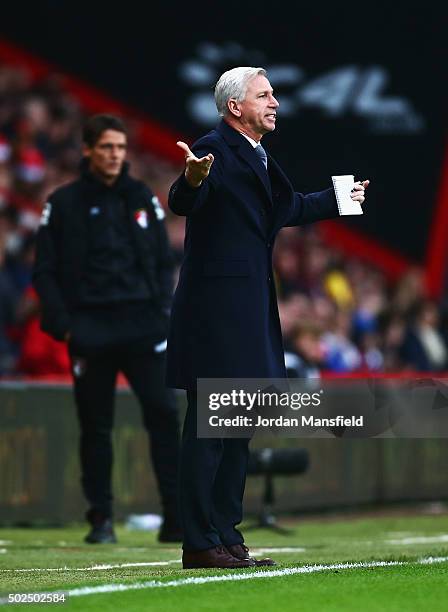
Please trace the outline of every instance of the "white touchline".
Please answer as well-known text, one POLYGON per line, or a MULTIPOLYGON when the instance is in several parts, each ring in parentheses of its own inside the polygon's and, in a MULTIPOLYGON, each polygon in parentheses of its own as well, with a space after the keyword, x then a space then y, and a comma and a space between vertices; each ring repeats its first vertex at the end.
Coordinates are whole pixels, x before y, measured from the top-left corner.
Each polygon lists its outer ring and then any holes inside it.
MULTIPOLYGON (((144 562, 140 562, 116 564, 98 564, 86 567, 72 567, 66 566, 59 568, 4 568, 0 569, 0 573, 5 572, 15 572, 19 573, 34 572, 53 572, 76 571, 95 571, 115 569, 130 567, 163 566, 182 563, 180 558, 175 560, 144 562)), ((273 553, 281 554, 292 553, 305 552, 306 549, 301 547, 280 547, 274 548, 252 548, 252 552, 257 555, 273 553)))
POLYGON ((428 557, 414 562, 390 561, 382 561, 361 563, 350 563, 323 565, 302 566, 275 570, 263 571, 257 571, 249 573, 238 573, 213 576, 192 577, 164 582, 156 580, 132 584, 113 584, 94 587, 85 587, 77 588, 67 591, 70 596, 80 596, 98 593, 164 587, 173 587, 202 584, 214 582, 220 582, 244 580, 248 580, 260 578, 272 578, 300 574, 308 574, 336 569, 341 570, 382 567, 399 566, 404 566, 414 564, 428 564, 446 562, 448 561, 448 557, 428 557))
POLYGON ((279 554, 286 553, 293 553, 304 552, 307 550, 302 547, 270 547, 266 548, 251 548, 251 552, 255 555, 259 555, 273 553, 279 554))
POLYGON ((148 562, 125 563, 113 565, 109 564, 98 564, 91 566, 78 568, 66 566, 59 568, 15 568, 0 569, 0 572, 19 572, 23 573, 30 572, 53 572, 76 571, 91 571, 115 569, 121 568, 132 567, 159 566, 182 563, 180 558, 175 560, 148 562))
POLYGON ((150 588, 183 586, 195 584, 205 584, 211 582, 219 582, 245 580, 260 578, 271 578, 299 574, 307 574, 336 569, 340 570, 396 566, 403 566, 415 563, 420 564, 428 564, 448 561, 448 557, 430 557, 414 562, 388 561, 367 562, 324 565, 303 566, 265 571, 258 571, 250 573, 238 573, 213 576, 192 577, 169 581, 151 581, 140 583, 130 584, 113 584, 94 587, 83 587, 70 590, 68 595, 77 596, 108 592, 150 588))
POLYGON ((421 536, 409 537, 398 539, 385 540, 389 544, 400 545, 420 544, 433 543, 444 543, 448 542, 448 534, 442 534, 444 535, 432 536, 421 536))
MULTIPOLYGON (((121 592, 131 590, 138 590, 162 587, 175 587, 204 584, 216 582, 222 582, 282 577, 300 574, 308 574, 333 570, 344 570, 370 568, 405 566, 418 564, 425 565, 448 562, 448 557, 429 557, 414 561, 381 561, 333 564, 328 565, 318 564, 320 565, 303 566, 264 571, 264 570, 253 571, 249 573, 238 573, 208 576, 191 577, 168 581, 155 580, 130 584, 110 584, 91 587, 83 587, 72 589, 66 592, 70 596, 83 596, 104 593, 121 592)), ((0 601, 0 605, 8 602, 4 597, 0 601)), ((52 592, 48 591, 44 594, 52 592)))

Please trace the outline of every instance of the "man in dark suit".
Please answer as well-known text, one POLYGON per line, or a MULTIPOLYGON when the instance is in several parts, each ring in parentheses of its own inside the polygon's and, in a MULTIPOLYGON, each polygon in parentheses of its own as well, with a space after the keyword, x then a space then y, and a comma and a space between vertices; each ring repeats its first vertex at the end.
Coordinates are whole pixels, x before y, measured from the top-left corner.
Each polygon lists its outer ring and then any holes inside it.
MULTIPOLYGON (((250 557, 242 535, 235 527, 242 521, 242 501, 245 484, 249 439, 198 439, 197 434, 197 378, 286 378, 281 332, 272 267, 272 253, 276 236, 281 227, 299 225, 339 216, 333 188, 306 195, 295 192, 279 166, 259 143, 263 135, 275 129, 278 104, 264 69, 240 67, 223 73, 214 89, 218 111, 223 119, 216 129, 197 141, 191 149, 184 143, 178 143, 186 155, 186 169, 170 189, 169 206, 173 212, 187 217, 184 259, 174 300, 168 344, 167 382, 169 386, 187 389, 188 407, 183 432, 180 497, 184 533, 183 552, 183 567, 244 567, 275 564, 271 559, 256 560, 250 557)), ((368 181, 355 183, 351 197, 362 203, 368 181)))

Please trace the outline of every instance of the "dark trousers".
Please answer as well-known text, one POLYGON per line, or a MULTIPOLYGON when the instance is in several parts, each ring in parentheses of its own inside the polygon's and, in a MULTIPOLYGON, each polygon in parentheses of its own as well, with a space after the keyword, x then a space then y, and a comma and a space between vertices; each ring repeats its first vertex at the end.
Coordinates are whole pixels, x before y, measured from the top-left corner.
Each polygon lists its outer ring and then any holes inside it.
POLYGON ((175 520, 178 514, 178 471, 180 446, 178 416, 174 392, 165 387, 165 353, 155 353, 151 345, 144 349, 135 349, 135 342, 95 351, 81 351, 74 346, 70 346, 75 398, 80 426, 80 453, 83 491, 90 505, 90 513, 97 513, 105 517, 112 517, 112 495, 111 476, 113 457, 111 435, 114 419, 114 403, 116 379, 119 370, 125 375, 141 406, 144 425, 150 437, 150 451, 165 517, 175 520))
POLYGON ((180 508, 184 537, 183 548, 188 551, 208 549, 222 544, 230 546, 244 542, 242 534, 235 528, 243 518, 243 500, 249 451, 249 439, 197 439, 197 396, 195 391, 187 391, 188 405, 183 429, 180 477, 180 508))

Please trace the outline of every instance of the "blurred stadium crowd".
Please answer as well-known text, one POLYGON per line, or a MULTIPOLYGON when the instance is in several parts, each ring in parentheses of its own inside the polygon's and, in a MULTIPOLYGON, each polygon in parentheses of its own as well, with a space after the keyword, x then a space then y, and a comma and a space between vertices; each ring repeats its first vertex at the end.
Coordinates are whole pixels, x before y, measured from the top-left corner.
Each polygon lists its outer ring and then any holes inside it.
MULTIPOLYGON (((275 254, 275 264, 280 316, 285 341, 287 368, 292 376, 313 377, 327 373, 438 372, 448 369, 448 336, 444 322, 446 314, 440 305, 427 298, 422 270, 410 269, 395 285, 390 285, 381 271, 355 258, 348 258, 322 241, 318 227, 286 228, 279 234, 275 254)), ((35 233, 46 198, 57 187, 75 177, 80 159, 80 135, 84 114, 77 100, 65 90, 63 77, 54 75, 33 85, 24 71, 0 65, 0 376, 48 376, 66 374, 70 370, 65 346, 52 340, 40 331, 38 320, 39 303, 31 285, 35 233)), ((134 175, 148 183, 165 205, 169 187, 181 169, 137 147, 133 135, 138 126, 132 119, 126 117, 130 146, 128 158, 134 175)), ((177 263, 181 262, 184 231, 184 219, 167 214, 167 226, 177 263)))

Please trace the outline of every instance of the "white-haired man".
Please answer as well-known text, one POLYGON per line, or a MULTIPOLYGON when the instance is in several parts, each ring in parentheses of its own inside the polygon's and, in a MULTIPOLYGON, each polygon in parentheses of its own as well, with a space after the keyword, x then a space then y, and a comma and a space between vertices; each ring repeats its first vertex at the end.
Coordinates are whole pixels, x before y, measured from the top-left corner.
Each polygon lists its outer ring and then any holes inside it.
MULTIPOLYGON (((295 192, 286 176, 275 161, 259 144, 263 135, 275 130, 278 104, 264 68, 240 67, 223 73, 215 88, 216 106, 223 119, 217 127, 189 148, 184 142, 177 143, 185 151, 186 169, 170 189, 169 206, 173 212, 187 217, 185 253, 172 311, 168 350, 167 385, 187 389, 188 407, 184 425, 181 467, 180 503, 184 530, 183 568, 204 567, 233 568, 275 564, 271 559, 256 560, 250 557, 242 535, 236 527, 242 520, 242 504, 248 457, 248 439, 201 439, 197 437, 197 378, 285 378, 286 374, 272 265, 272 253, 276 235, 282 227, 304 224, 338 216, 338 208, 333 188, 306 195, 295 192)), ((362 204, 368 181, 355 183, 351 197, 362 204)))

